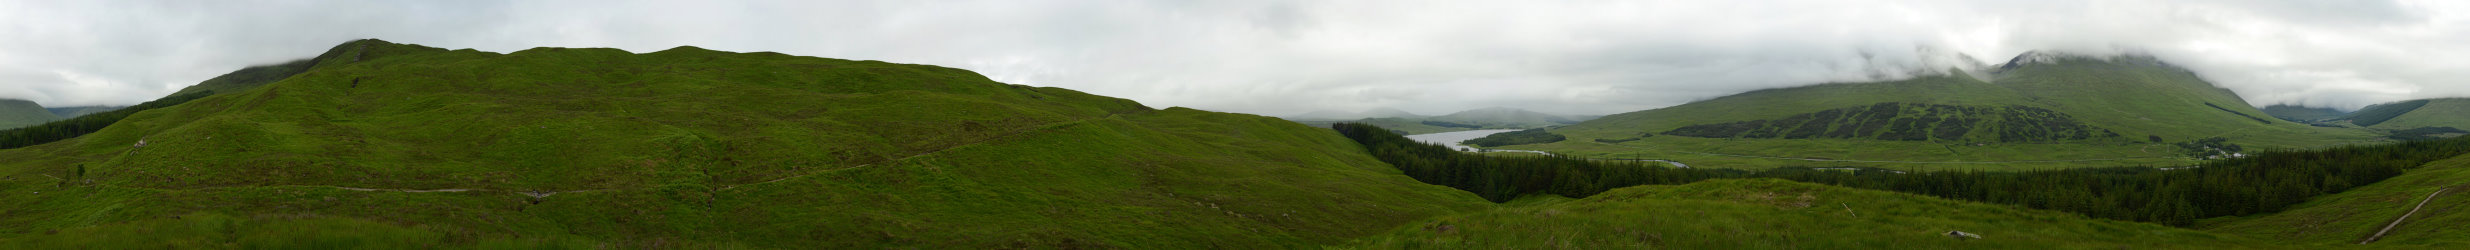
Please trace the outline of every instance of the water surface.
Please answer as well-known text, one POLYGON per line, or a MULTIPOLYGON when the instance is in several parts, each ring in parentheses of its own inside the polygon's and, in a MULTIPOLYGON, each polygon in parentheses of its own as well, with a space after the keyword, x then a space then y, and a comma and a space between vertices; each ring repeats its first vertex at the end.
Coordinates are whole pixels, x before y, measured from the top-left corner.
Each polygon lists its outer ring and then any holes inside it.
POLYGON ((1405 137, 1420 142, 1447 145, 1453 149, 1463 151, 1471 151, 1476 150, 1476 148, 1459 144, 1460 142, 1471 139, 1484 137, 1493 134, 1506 132, 1519 131, 1516 129, 1490 129, 1486 130, 1476 130, 1449 132, 1408 135, 1405 137))

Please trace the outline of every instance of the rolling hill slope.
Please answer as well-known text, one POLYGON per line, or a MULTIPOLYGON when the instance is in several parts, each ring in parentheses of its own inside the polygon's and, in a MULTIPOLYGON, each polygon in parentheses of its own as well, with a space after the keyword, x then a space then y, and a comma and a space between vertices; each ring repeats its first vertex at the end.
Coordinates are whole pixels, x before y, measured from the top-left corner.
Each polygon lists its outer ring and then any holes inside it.
POLYGON ((1551 131, 1571 136, 1571 140, 1550 144, 1512 146, 1507 148, 1552 151, 1591 157, 1668 159, 1719 167, 1763 168, 1792 165, 1906 167, 1921 169, 2019 169, 2133 165, 2182 165, 2194 162, 2170 144, 2220 136, 2233 143, 2260 148, 2306 148, 2368 140, 2377 135, 2370 131, 2316 127, 2274 119, 2255 109, 2226 89, 2215 87, 2186 71, 2143 56, 2098 57, 2029 53, 2001 67, 1984 82, 1962 71, 1898 81, 1826 84, 1754 91, 1664 108, 1612 115, 1551 131))
POLYGON ((61 119, 36 103, 24 100, 6 99, 0 99, 0 129, 4 129, 35 125, 61 119))
POLYGON ((2465 129, 2470 129, 2470 98, 2439 98, 2405 101, 2371 106, 2341 118, 2358 125, 2371 128, 2397 130, 2427 127, 2451 127, 2465 129))
POLYGON ((2308 121, 2325 120, 2339 118, 2349 114, 2345 112, 2331 108, 2319 107, 2310 107, 2279 104, 2275 104, 2259 109, 2269 115, 2289 121, 2308 121))
POLYGON ((538 48, 503 54, 363 40, 345 44, 305 64, 309 69, 264 86, 246 88, 135 114, 93 135, 1 152, 0 207, 0 245, 240 246, 261 238, 284 242, 430 243, 454 246, 811 247, 1269 248, 1335 243, 1407 221, 1484 207, 1472 194, 1410 180, 1334 133, 1272 118, 1178 108, 1152 109, 1131 101, 1054 88, 999 84, 969 71, 931 66, 680 48, 639 54, 612 49, 538 48), (210 225, 231 229, 166 232, 140 239, 112 237, 158 225, 210 225), (336 230, 288 230, 284 227, 328 227, 336 230))

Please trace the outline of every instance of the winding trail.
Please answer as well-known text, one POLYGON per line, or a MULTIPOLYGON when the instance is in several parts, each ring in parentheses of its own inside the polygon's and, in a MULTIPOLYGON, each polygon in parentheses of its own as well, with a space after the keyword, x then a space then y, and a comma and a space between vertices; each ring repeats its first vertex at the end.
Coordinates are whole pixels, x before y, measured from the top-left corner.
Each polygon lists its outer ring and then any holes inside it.
POLYGON ((2433 200, 2438 195, 2450 189, 2448 188, 2444 189, 2440 189, 2431 193, 2408 212, 2395 219, 2386 226, 2373 235, 2357 244, 2368 244, 2377 240, 2386 235, 2393 229, 2420 210, 2429 202, 2433 200))

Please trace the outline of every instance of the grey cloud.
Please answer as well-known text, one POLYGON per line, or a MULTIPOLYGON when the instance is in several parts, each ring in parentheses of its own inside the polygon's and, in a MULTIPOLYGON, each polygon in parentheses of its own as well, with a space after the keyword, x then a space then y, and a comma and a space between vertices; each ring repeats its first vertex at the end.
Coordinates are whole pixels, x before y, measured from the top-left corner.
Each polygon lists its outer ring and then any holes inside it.
POLYGON ((1071 88, 1155 105, 1270 114, 1394 107, 1428 115, 1496 105, 1565 113, 1602 114, 1660 107, 1756 89, 1834 82, 1894 79, 1961 65, 1962 58, 1994 63, 2028 50, 2097 53, 2142 50, 2192 69, 2260 104, 2295 103, 2349 108, 2402 99, 2470 95, 2470 72, 2470 50, 2457 41, 2470 41, 2469 6, 2446 1, 1964 1, 1940 0, 1886 1, 1545 1, 1506 3, 1475 1, 1053 1, 258 1, 236 2, 128 1, 0 2, 0 57, 0 98, 32 99, 51 106, 136 103, 236 68, 307 57, 343 40, 365 38, 502 52, 534 47, 610 47, 643 53, 683 45, 734 51, 773 51, 799 55, 940 65, 970 69, 1004 82, 1071 88))

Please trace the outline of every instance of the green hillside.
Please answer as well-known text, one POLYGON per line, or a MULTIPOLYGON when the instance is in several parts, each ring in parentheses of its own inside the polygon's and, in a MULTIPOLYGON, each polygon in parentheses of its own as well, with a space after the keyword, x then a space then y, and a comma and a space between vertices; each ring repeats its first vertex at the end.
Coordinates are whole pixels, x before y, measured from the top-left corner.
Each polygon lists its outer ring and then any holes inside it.
POLYGON ((9 99, 0 99, 0 129, 14 128, 34 125, 61 119, 33 101, 9 99))
POLYGON ((1718 249, 1936 249, 1959 248, 2010 249, 2278 248, 2287 246, 2260 243, 2247 238, 2148 224, 2096 219, 2065 213, 1949 200, 1922 196, 1768 179, 1713 180, 1681 185, 1653 185, 1617 189, 1583 199, 1508 207, 1483 212, 1444 216, 1408 224, 1386 233, 1350 242, 1357 247, 1383 249, 1416 248, 1519 249, 1544 248, 1718 249), (1980 239, 1962 240, 1944 235, 1951 230, 1980 235, 1980 239))
POLYGON ((2277 244, 2345 245, 2357 243, 2383 229, 2397 218, 2426 201, 2426 205, 2373 244, 2379 246, 2402 246, 2457 249, 2470 246, 2470 235, 2462 234, 2465 225, 2470 225, 2470 210, 2470 195, 2462 194, 2470 191, 2470 154, 2405 170, 2402 175, 2340 193, 2315 197, 2279 213, 2239 218, 2221 218, 2202 223, 2204 230, 2224 234, 2241 235, 2277 244), (2439 189, 2445 192, 2427 199, 2439 189))
POLYGON ((2310 107, 2280 104, 2275 104, 2259 109, 2268 115, 2290 121, 2305 121, 2326 120, 2339 118, 2348 114, 2348 112, 2343 112, 2332 108, 2320 107, 2310 107))
POLYGON ((2253 146, 2287 148, 2309 148, 2353 142, 2371 134, 2363 131, 2323 128, 2277 121, 2255 108, 2231 91, 2214 86, 2189 71, 2146 57, 2129 56, 2104 60, 2076 57, 2052 63, 2026 65, 1999 73, 1998 83, 2028 94, 2037 102, 2049 105, 2055 110, 2075 115, 2097 126, 2112 127, 2123 134, 2160 136, 2169 141, 2181 141, 2212 137, 2224 137, 2234 142, 2253 146))
POLYGON ((1408 179, 1333 132, 1266 117, 1172 108, 1157 111, 1134 102, 1063 89, 1000 84, 968 71, 939 67, 755 53, 720 52, 688 47, 638 54, 612 49, 538 48, 503 54, 362 40, 345 44, 307 63, 306 71, 260 87, 214 88, 215 96, 133 114, 101 131, 68 140, 1 152, 0 211, 0 244, 41 248, 202 246, 249 247, 444 244, 450 246, 861 248, 1289 248, 1338 243, 1422 218, 1486 207, 1475 195, 1408 179))
POLYGON ((2343 118, 2355 124, 2371 128, 2394 130, 2400 130, 2427 127, 2451 127, 2465 129, 2470 129, 2470 98, 2440 98, 2405 101, 2371 106, 2343 118))
POLYGON ((2317 127, 2275 119, 2253 108, 2229 90, 2212 86, 2191 73, 2147 57, 2125 56, 2107 58, 2029 53, 1981 80, 1964 72, 1887 82, 1837 83, 1754 91, 1664 108, 1612 115, 1551 131, 1572 139, 1552 144, 1511 146, 1507 149, 1541 150, 1588 157, 1668 159, 1699 166, 1760 169, 1783 166, 1861 166, 1906 169, 1977 169, 2008 170, 2141 165, 2192 165, 2196 160, 2174 144, 2218 136, 2249 148, 2310 148, 2372 140, 2378 133, 2364 130, 2317 127))

